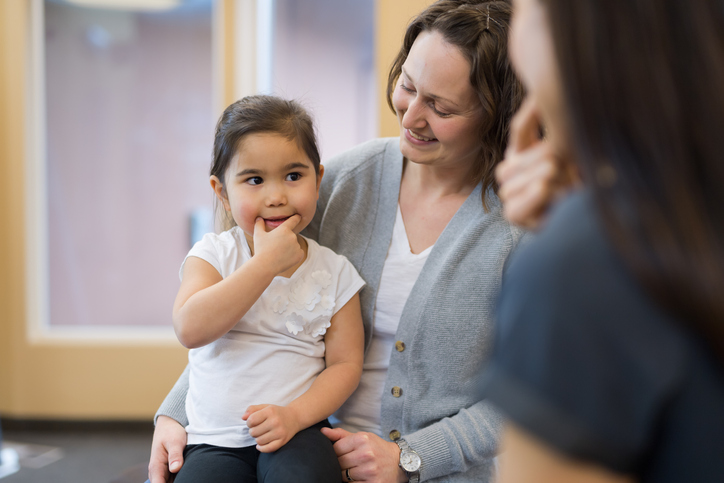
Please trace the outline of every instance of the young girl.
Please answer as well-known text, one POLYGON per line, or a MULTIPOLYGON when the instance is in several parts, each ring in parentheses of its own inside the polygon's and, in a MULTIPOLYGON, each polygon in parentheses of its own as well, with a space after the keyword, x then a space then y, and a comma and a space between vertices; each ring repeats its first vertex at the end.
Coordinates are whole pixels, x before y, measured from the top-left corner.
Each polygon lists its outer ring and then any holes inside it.
POLYGON ((190 250, 181 268, 181 284, 173 309, 174 328, 181 343, 190 349, 190 388, 186 404, 188 441, 184 466, 177 476, 176 483, 196 481, 213 482, 339 482, 341 471, 331 444, 318 429, 329 424, 326 420, 351 394, 360 380, 363 358, 363 331, 358 294, 364 282, 349 261, 299 234, 313 219, 323 172, 310 116, 297 103, 269 96, 251 96, 228 106, 217 124, 210 182, 232 228, 220 234, 208 234, 190 250))

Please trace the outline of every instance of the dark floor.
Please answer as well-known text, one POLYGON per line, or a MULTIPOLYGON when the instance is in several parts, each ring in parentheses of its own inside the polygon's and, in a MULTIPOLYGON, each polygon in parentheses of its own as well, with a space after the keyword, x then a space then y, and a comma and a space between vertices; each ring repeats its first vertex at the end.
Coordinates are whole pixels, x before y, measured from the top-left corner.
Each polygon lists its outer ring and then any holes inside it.
POLYGON ((15 447, 21 455, 19 472, 0 479, 1 483, 144 483, 153 432, 152 422, 113 422, 109 423, 16 421, 3 419, 0 423, 2 428, 2 437, 6 447, 15 447))

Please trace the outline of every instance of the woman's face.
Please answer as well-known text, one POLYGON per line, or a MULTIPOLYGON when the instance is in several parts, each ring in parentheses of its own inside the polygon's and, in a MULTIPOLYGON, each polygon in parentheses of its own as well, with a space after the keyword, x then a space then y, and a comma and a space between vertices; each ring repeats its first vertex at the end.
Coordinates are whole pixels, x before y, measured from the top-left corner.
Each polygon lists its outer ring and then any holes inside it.
POLYGON ((514 0, 509 45, 509 53, 512 63, 528 94, 535 104, 547 131, 547 137, 557 152, 566 152, 565 133, 565 115, 561 87, 547 12, 540 0, 514 0))
POLYGON ((480 130, 483 112, 477 95, 469 81, 470 65, 458 48, 446 42, 438 32, 421 32, 415 41, 403 66, 392 99, 400 125, 400 148, 404 157, 415 163, 445 167, 456 167, 466 164, 472 167, 480 152, 480 130))

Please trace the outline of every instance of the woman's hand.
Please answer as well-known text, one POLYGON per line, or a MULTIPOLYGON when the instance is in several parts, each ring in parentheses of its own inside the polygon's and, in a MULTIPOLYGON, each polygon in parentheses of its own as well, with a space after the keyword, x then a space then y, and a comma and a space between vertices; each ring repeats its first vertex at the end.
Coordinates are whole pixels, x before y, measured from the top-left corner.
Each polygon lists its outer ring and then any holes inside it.
POLYGON ((529 229, 538 229, 544 221, 550 205, 581 182, 576 169, 571 163, 561 160, 554 154, 549 142, 540 138, 541 122, 535 103, 529 98, 523 104, 511 123, 511 135, 504 159, 496 169, 496 177, 500 187, 498 193, 503 203, 505 217, 513 224, 529 229))
POLYGON ((299 243, 297 234, 293 230, 298 225, 301 220, 301 215, 293 215, 271 231, 267 232, 264 219, 260 217, 255 220, 253 237, 254 243, 254 257, 263 258, 273 270, 277 274, 282 273, 299 263, 304 259, 304 252, 299 243))
POLYGON ((151 455, 148 469, 150 483, 167 483, 170 481, 171 473, 177 473, 183 464, 183 452, 187 442, 187 435, 184 427, 176 421, 166 416, 159 416, 157 420, 152 443, 151 455))
POLYGON ((273 405, 253 405, 248 407, 242 419, 246 421, 250 431, 250 435, 255 438, 257 444, 256 449, 263 453, 268 453, 276 451, 283 446, 298 432, 302 429, 299 425, 298 419, 291 408, 273 405))
POLYGON ((321 428, 322 433, 332 441, 342 470, 342 481, 348 481, 346 471, 349 470, 349 475, 354 481, 374 483, 408 482, 407 476, 399 466, 400 450, 396 443, 385 441, 375 434, 363 432, 351 433, 340 428, 321 428))

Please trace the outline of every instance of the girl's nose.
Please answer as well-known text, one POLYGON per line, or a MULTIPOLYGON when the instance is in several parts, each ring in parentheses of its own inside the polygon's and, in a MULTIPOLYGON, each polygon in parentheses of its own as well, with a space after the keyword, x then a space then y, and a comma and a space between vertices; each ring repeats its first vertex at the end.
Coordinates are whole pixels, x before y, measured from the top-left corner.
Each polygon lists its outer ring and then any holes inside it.
POLYGON ((280 186, 269 186, 266 198, 266 202, 267 206, 280 206, 286 204, 287 200, 285 190, 280 186))

